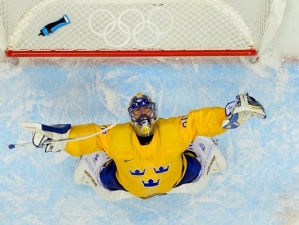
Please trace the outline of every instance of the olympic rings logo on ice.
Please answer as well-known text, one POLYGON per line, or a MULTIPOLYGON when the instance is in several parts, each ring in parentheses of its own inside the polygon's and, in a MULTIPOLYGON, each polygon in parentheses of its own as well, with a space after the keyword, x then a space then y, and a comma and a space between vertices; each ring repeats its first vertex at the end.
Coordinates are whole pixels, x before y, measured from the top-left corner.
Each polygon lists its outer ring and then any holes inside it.
POLYGON ((171 14, 168 10, 161 7, 153 7, 149 12, 147 18, 145 17, 143 12, 137 9, 129 9, 123 10, 116 19, 112 12, 106 9, 100 9, 93 12, 90 16, 88 22, 89 27, 92 32, 97 35, 103 37, 103 38, 107 45, 117 48, 123 47, 127 45, 132 37, 135 43, 137 43, 139 46, 146 47, 154 46, 158 41, 161 35, 168 33, 172 29, 173 23, 173 18, 171 14), (100 32, 96 29, 99 27, 93 27, 92 21, 94 20, 96 16, 103 13, 106 14, 105 17, 109 16, 109 20, 106 24, 104 28, 100 32), (169 23, 165 30, 160 30, 159 26, 154 22, 153 23, 153 18, 158 18, 153 15, 157 12, 166 17, 168 17, 169 23), (150 43, 145 43, 139 40, 138 39, 138 34, 145 30, 146 29, 153 33, 150 35, 156 35, 150 43), (112 34, 117 31, 121 31, 120 32, 125 35, 125 39, 120 43, 116 44, 111 42, 113 41, 108 38, 108 35, 112 34), (130 25, 122 21, 127 21, 124 16, 132 16, 132 15, 136 16, 136 14, 139 18, 138 22, 134 24, 130 31, 130 25))

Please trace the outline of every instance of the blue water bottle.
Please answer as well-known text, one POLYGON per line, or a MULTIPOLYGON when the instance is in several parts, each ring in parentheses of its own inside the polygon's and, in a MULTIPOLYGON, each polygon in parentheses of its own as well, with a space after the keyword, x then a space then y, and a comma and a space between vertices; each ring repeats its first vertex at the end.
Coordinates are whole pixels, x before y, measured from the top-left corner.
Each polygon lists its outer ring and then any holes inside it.
POLYGON ((58 29, 63 26, 70 24, 70 20, 67 15, 64 15, 62 18, 56 21, 49 24, 48 24, 40 30, 39 36, 45 36, 50 35, 50 34, 55 32, 58 29))

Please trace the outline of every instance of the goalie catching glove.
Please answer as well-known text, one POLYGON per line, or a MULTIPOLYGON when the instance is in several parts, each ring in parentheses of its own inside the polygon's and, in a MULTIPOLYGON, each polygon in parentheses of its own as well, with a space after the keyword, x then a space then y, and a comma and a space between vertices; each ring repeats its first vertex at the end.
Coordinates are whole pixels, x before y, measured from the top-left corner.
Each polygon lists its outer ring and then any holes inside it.
POLYGON ((38 123, 24 122, 22 122, 22 126, 27 130, 32 132, 32 142, 35 147, 40 148, 45 148, 45 152, 57 152, 63 150, 66 146, 67 142, 62 140, 69 138, 68 137, 71 128, 71 124, 46 125, 38 123))
POLYGON ((252 97, 248 95, 248 93, 244 94, 241 94, 236 96, 237 100, 234 101, 227 104, 225 108, 225 112, 227 117, 227 119, 223 121, 222 126, 225 129, 233 129, 238 127, 244 122, 248 120, 253 116, 257 116, 259 118, 264 119, 266 118, 266 114, 263 106, 256 100, 252 97))

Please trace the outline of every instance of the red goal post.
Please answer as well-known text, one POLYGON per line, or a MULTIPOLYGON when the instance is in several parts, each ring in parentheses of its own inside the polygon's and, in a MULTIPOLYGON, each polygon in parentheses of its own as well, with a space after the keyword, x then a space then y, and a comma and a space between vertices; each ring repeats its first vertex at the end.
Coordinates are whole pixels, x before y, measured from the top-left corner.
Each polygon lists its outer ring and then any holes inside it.
POLYGON ((4 30, 1 35, 7 38, 6 46, 2 46, 7 57, 111 57, 168 56, 252 56, 256 55, 260 48, 272 14, 275 0, 153 0, 38 0, 0 0, 0 13, 4 30), (46 36, 38 35, 44 26, 59 19, 66 14, 70 21, 68 25, 61 27, 51 34, 46 36))

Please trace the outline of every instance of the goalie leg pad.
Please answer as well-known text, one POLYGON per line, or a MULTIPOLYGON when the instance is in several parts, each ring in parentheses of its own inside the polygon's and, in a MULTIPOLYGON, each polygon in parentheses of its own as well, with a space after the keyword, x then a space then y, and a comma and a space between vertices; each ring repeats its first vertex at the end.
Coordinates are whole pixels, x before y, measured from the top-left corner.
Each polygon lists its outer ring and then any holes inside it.
POLYGON ((81 157, 79 161, 75 171, 74 178, 75 183, 80 184, 90 184, 90 182, 94 183, 95 182, 99 185, 103 185, 99 177, 99 174, 105 163, 111 159, 106 155, 106 153, 102 151, 101 151, 91 154, 85 155, 81 157))
POLYGON ((106 162, 107 162, 111 159, 102 151, 98 152, 91 154, 82 156, 79 162, 75 171, 74 178, 75 183, 80 184, 86 184, 90 185, 95 192, 103 199, 110 201, 116 201, 128 198, 136 197, 130 193, 126 191, 121 190, 111 191, 107 189, 103 186, 101 181, 99 177, 99 174, 106 162))
POLYGON ((226 169, 226 162, 224 157, 220 151, 218 147, 212 139, 210 138, 198 136, 195 139, 191 144, 187 150, 194 152, 201 163, 203 168, 201 169, 205 171, 207 163, 212 159, 213 155, 217 158, 216 162, 218 171, 222 171, 226 169))
POLYGON ((196 193, 201 191, 205 187, 213 173, 223 171, 226 169, 226 161, 224 157, 220 151, 218 147, 211 138, 204 137, 198 136, 189 147, 188 150, 194 152, 198 156, 197 158, 200 162, 202 166, 201 172, 197 178, 190 183, 186 183, 171 190, 169 193, 196 193))

